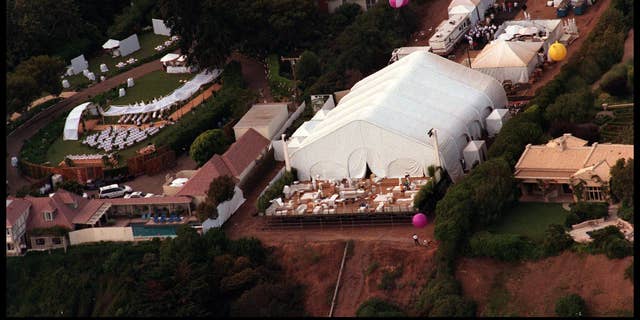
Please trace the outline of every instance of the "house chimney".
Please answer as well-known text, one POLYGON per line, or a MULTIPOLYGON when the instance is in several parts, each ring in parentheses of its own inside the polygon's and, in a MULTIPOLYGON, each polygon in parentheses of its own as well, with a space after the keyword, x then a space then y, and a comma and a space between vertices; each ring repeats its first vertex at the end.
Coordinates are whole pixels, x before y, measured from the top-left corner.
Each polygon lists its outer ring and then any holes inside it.
POLYGON ((281 136, 283 143, 283 152, 285 163, 285 170, 288 172, 292 171, 291 170, 290 161, 288 153, 288 147, 285 138, 286 136, 287 135, 283 133, 281 136))

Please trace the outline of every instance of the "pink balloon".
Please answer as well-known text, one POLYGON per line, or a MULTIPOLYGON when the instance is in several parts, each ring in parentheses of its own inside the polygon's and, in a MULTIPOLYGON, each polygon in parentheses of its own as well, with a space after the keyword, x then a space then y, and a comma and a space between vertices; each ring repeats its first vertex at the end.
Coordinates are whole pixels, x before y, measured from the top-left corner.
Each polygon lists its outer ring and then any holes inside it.
POLYGON ((409 2, 409 0, 389 0, 389 2, 390 6, 396 9, 397 9, 408 4, 409 2))
POLYGON ((426 215, 425 215, 422 213, 418 213, 414 215, 412 219, 412 223, 415 227, 420 228, 422 228, 426 226, 428 222, 426 215))

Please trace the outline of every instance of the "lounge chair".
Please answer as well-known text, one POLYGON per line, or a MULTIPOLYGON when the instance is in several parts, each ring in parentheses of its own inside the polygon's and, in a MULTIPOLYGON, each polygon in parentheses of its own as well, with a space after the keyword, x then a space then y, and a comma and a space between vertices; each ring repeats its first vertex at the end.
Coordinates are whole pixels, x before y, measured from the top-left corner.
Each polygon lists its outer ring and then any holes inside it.
POLYGON ((160 219, 160 223, 165 223, 167 221, 165 216, 163 215, 160 219))
POLYGON ((154 215, 153 218, 154 223, 160 223, 160 220, 158 216, 154 215))

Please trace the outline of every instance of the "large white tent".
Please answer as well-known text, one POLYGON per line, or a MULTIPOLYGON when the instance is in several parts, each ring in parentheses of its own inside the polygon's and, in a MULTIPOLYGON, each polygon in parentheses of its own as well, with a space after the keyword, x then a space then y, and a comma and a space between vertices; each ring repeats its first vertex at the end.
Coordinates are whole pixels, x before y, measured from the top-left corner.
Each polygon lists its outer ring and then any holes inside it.
POLYGON ((488 8, 494 4, 495 0, 452 0, 448 7, 448 14, 449 16, 457 14, 470 14, 469 18, 472 24, 474 24, 483 19, 485 13, 488 8))
POLYGON ((542 47, 543 43, 539 42, 511 41, 495 40, 485 46, 481 52, 476 57, 471 64, 472 68, 493 77, 497 80, 501 82, 509 80, 515 83, 527 83, 529 80, 529 75, 532 74, 538 62, 537 55, 538 50, 542 47))
POLYGON ((288 143, 291 163, 297 170, 299 179, 306 180, 318 175, 322 178, 364 177, 367 167, 379 177, 401 177, 408 173, 412 176, 424 176, 428 166, 437 164, 434 140, 426 135, 431 128, 437 129, 439 152, 442 165, 456 182, 463 174, 461 165, 462 151, 469 140, 479 138, 485 125, 485 118, 496 108, 504 108, 507 103, 506 94, 500 83, 491 77, 434 54, 417 51, 358 82, 333 110, 328 112, 323 120, 316 124, 310 133, 295 147, 288 143))
POLYGON ((65 126, 63 132, 63 140, 78 140, 78 130, 82 114, 86 108, 90 106, 92 102, 87 102, 82 104, 75 107, 69 114, 65 122, 65 126))
POLYGON ((544 52, 548 52, 549 46, 561 38, 564 32, 561 19, 546 19, 542 20, 512 20, 506 21, 501 25, 497 29, 494 36, 497 39, 510 40, 514 39, 517 35, 524 35, 531 34, 535 30, 542 33, 542 37, 535 35, 533 38, 539 41, 543 41, 543 46, 544 52))

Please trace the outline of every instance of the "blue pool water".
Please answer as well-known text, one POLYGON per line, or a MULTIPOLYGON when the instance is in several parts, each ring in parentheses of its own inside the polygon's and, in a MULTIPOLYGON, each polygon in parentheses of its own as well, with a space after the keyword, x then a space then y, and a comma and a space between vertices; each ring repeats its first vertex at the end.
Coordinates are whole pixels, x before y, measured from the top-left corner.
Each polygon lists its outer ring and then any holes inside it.
POLYGON ((134 238, 135 237, 155 237, 160 236, 158 237, 176 236, 176 225, 166 226, 150 226, 139 224, 133 224, 131 225, 134 238))

